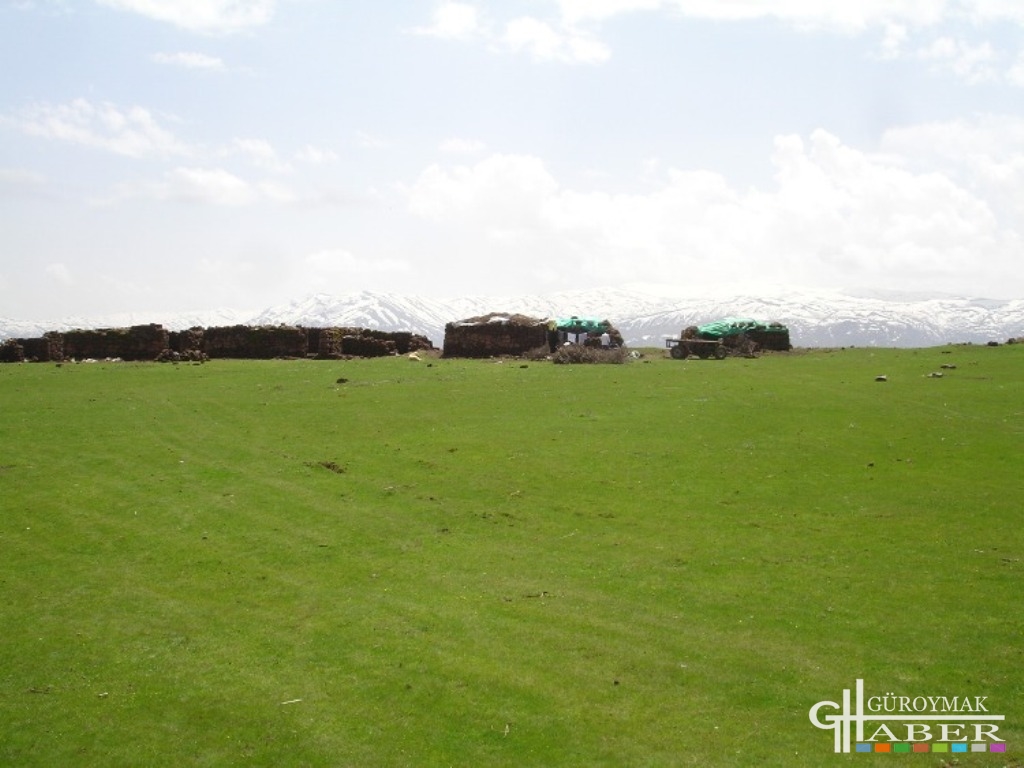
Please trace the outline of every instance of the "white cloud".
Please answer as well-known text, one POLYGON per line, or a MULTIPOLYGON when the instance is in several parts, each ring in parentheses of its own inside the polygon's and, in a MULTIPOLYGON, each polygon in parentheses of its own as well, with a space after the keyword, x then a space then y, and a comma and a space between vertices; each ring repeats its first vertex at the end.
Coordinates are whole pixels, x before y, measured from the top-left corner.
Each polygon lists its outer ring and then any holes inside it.
POLYGON ((534 225, 541 221, 539 204, 557 193, 557 183, 538 158, 516 155, 493 155, 472 167, 460 166, 450 170, 434 164, 424 171, 412 189, 410 204, 413 212, 428 219, 440 220, 466 216, 471 221, 483 226, 504 228, 534 225))
POLYGON ((991 44, 987 42, 975 44, 959 39, 945 36, 937 39, 917 52, 917 57, 923 60, 935 62, 939 65, 948 68, 965 81, 972 84, 995 80, 998 76, 995 64, 997 55, 991 44))
POLYGON ((502 42, 513 52, 526 51, 539 61, 558 61, 569 63, 599 64, 604 62, 610 58, 610 51, 606 45, 591 36, 573 28, 557 28, 545 22, 534 18, 525 17, 511 21, 506 26, 502 42))
POLYGON ((1018 55, 1006 74, 1007 83, 1017 87, 1024 87, 1024 51, 1021 51, 1018 55))
POLYGON ((1024 5, 1018 0, 964 0, 965 9, 973 21, 980 23, 1008 21, 1024 25, 1024 5))
POLYGON ((304 273, 320 278, 340 278, 349 275, 361 275, 406 272, 411 268, 408 263, 400 260, 388 259, 361 258, 346 249, 336 248, 317 251, 308 255, 303 259, 304 273))
POLYGON ((45 268, 46 274, 55 281, 63 285, 68 286, 74 284, 75 280, 69 268, 64 263, 50 263, 45 268))
POLYGON ((451 1, 443 3, 435 8, 430 25, 412 29, 414 33, 449 40, 482 42, 493 49, 527 54, 539 61, 594 64, 606 61, 610 55, 608 47, 584 30, 557 20, 551 22, 533 17, 520 17, 507 22, 501 27, 483 19, 477 8, 471 4, 451 1))
POLYGON ((235 138, 226 153, 240 155, 248 159, 252 164, 265 169, 277 172, 282 172, 290 170, 289 164, 282 160, 270 143, 263 139, 241 138, 235 138))
POLYGON ((175 53, 157 53, 152 56, 153 61, 158 63, 176 66, 189 69, 212 71, 223 71, 225 67, 224 62, 219 58, 196 52, 177 52, 175 53))
POLYGON ((248 261, 229 261, 221 259, 212 259, 204 257, 197 262, 198 270, 206 276, 225 280, 225 281, 253 274, 256 270, 256 265, 248 261))
POLYGON ((30 170, 10 168, 0 168, 0 194, 13 193, 26 190, 37 191, 45 185, 46 179, 43 175, 30 170))
POLYGON ((360 130, 356 135, 356 142, 361 148, 368 149, 382 149, 386 148, 390 145, 387 140, 381 137, 360 130))
POLYGON ((298 258, 289 259, 287 272, 280 277, 284 295, 305 295, 321 292, 339 292, 378 281, 386 285, 397 278, 413 273, 412 265, 403 260, 380 257, 370 257, 359 255, 346 248, 335 247, 316 250, 298 258))
POLYGON ((299 161, 313 165, 322 165, 337 162, 339 158, 337 154, 331 150, 319 148, 312 145, 307 145, 295 154, 295 159, 299 161))
POLYGON ((803 27, 823 27, 854 31, 862 30, 867 27, 894 21, 925 25, 938 23, 949 4, 946 0, 859 0, 855 2, 843 2, 814 0, 667 0, 557 0, 562 16, 568 23, 603 21, 618 15, 642 11, 669 11, 687 17, 731 21, 773 18, 803 27))
POLYGON ((909 38, 907 27, 902 24, 892 23, 884 24, 884 34, 883 39, 880 45, 880 56, 884 59, 896 59, 904 55, 905 46, 909 38))
POLYGON ((996 258, 995 244, 999 237, 999 223, 986 202, 944 174, 933 172, 915 173, 890 160, 851 149, 824 131, 815 131, 808 145, 795 136, 778 140, 774 159, 779 187, 772 203, 772 240, 777 248, 784 245, 803 260, 837 270, 851 280, 858 274, 882 284, 894 278, 951 281, 973 269, 980 254, 987 251, 996 258))
POLYGON ((514 259, 524 273, 558 272, 565 281, 581 275, 599 275, 598 284, 625 277, 654 280, 692 270, 704 281, 728 281, 736 276, 781 275, 798 282, 828 281, 834 284, 909 284, 936 290, 955 290, 968 273, 993 283, 1020 258, 1020 234, 1014 228, 1021 217, 1000 217, 988 202, 985 189, 958 182, 952 174, 914 171, 891 157, 861 152, 820 129, 807 138, 780 136, 772 160, 776 168, 775 186, 767 190, 735 188, 721 175, 708 171, 668 171, 648 194, 617 194, 565 188, 536 157, 494 155, 471 166, 427 167, 407 191, 411 212, 467 241, 467 254, 487 248, 493 260, 514 259))
POLYGON ((231 32, 268 23, 273 16, 276 0, 96 0, 99 4, 119 10, 133 12, 161 22, 168 23, 194 32, 231 32))
POLYGON ((112 196, 95 202, 106 205, 135 200, 147 200, 161 202, 173 202, 222 207, 242 207, 260 203, 285 204, 295 203, 298 198, 289 187, 272 181, 249 181, 222 168, 194 167, 179 166, 165 172, 159 181, 120 184, 116 187, 112 196))
POLYGON ((650 11, 657 10, 666 5, 665 0, 557 0, 562 18, 572 24, 593 21, 601 21, 619 15, 641 11, 650 11))
POLYGON ((444 39, 457 40, 469 40, 483 34, 485 30, 476 7, 470 4, 460 2, 448 1, 437 6, 433 12, 430 26, 414 28, 413 33, 444 39))
POLYGON ((902 159, 911 168, 937 170, 980 195, 1005 220, 1024 221, 1024 118, 998 115, 981 115, 974 118, 924 124, 891 129, 884 134, 881 145, 883 150, 902 159))
POLYGON ((23 110, 10 120, 27 134, 81 145, 135 158, 154 156, 185 156, 191 154, 191 150, 158 122, 149 110, 137 106, 122 108, 107 102, 96 104, 82 98, 65 104, 36 104, 23 110))
POLYGON ((238 177, 222 169, 179 167, 166 174, 166 183, 156 190, 163 198, 191 202, 230 206, 248 205, 257 199, 258 193, 254 187, 238 177))
POLYGON ((451 138, 443 142, 439 147, 440 151, 448 154, 467 155, 475 155, 483 152, 486 147, 482 141, 457 138, 451 138))
POLYGON ((117 187, 113 198, 101 202, 109 203, 135 199, 229 206, 241 206, 251 204, 258 199, 258 190, 251 184, 221 168, 178 167, 164 173, 161 181, 122 184, 117 187))
MULTIPOLYGON (((846 34, 860 34, 875 28, 883 32, 878 54, 883 60, 910 56, 946 68, 973 85, 999 78, 998 60, 1003 56, 984 36, 986 25, 1009 23, 1024 25, 1024 4, 1018 0, 859 0, 855 2, 804 0, 556 0, 553 17, 524 16, 502 23, 484 19, 475 5, 450 0, 435 7, 431 25, 414 28, 412 32, 452 40, 484 42, 492 50, 526 54, 538 61, 591 64, 602 64, 611 58, 611 47, 597 36, 597 28, 617 17, 642 12, 659 13, 672 17, 724 21, 774 20, 808 32, 824 30, 846 34), (915 33, 925 31, 938 36, 931 44, 908 47, 915 33), (953 25, 973 30, 974 39, 945 35, 941 32, 953 25)), ((1020 69, 1015 68, 1006 75, 1013 84, 1024 78, 1020 69)))

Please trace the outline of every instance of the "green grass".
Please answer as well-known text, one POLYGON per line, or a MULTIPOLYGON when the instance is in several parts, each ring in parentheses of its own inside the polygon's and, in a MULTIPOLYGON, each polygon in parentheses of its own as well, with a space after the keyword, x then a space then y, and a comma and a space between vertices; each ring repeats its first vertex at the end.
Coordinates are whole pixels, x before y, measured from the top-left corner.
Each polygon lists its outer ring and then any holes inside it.
POLYGON ((207 364, 0 365, 0 764, 52 766, 226 765, 325 766, 680 766, 876 764, 896 756, 833 755, 831 733, 812 727, 807 710, 864 677, 870 693, 988 696, 991 711, 1006 715, 1007 757, 914 755, 914 765, 1019 765, 1024 745, 1024 625, 1020 462, 1024 437, 1024 347, 956 347, 920 350, 836 350, 719 361, 672 361, 661 354, 622 366, 562 366, 512 361, 217 361, 207 364), (941 380, 926 377, 944 363, 956 364, 941 380))

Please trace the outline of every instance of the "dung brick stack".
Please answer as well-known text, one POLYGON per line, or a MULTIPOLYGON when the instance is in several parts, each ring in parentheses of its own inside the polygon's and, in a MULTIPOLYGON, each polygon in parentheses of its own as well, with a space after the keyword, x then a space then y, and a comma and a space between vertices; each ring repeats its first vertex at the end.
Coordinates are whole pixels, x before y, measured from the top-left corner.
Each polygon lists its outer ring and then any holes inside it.
POLYGON ((10 340, 0 348, 0 362, 41 361, 61 361, 67 359, 111 359, 175 362, 225 358, 259 359, 316 357, 324 360, 344 357, 379 357, 435 348, 427 337, 409 332, 389 332, 358 328, 308 328, 293 326, 257 326, 239 325, 204 328, 200 327, 171 332, 156 324, 129 327, 47 333, 42 338, 10 340))
POLYGON ((307 337, 304 329, 291 326, 256 326, 236 325, 206 328, 203 334, 203 351, 211 358, 269 359, 281 357, 306 357, 307 337))
POLYGON ((341 337, 341 349, 343 355, 348 356, 373 358, 393 355, 398 353, 397 345, 392 340, 377 338, 367 335, 346 334, 341 337))
POLYGON ((492 313, 483 316, 450 323, 445 326, 444 357, 483 358, 502 355, 521 356, 539 348, 547 349, 548 335, 547 321, 522 315, 492 313))
POLYGON ((127 328, 107 328, 91 330, 74 330, 63 333, 63 357, 67 359, 95 359, 118 358, 125 360, 154 360, 168 344, 169 332, 158 324, 132 326, 127 328))

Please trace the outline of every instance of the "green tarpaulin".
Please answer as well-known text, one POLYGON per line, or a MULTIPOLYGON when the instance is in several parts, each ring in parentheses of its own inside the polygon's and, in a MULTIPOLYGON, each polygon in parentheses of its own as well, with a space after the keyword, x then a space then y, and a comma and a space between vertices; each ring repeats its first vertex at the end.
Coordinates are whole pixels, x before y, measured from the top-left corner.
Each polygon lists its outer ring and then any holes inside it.
POLYGON ((721 320, 698 326, 698 333, 700 337, 714 339, 725 338, 750 331, 777 332, 782 333, 788 330, 782 325, 769 325, 752 319, 742 318, 726 318, 721 320))
POLYGON ((569 318, 559 318, 555 320, 556 328, 561 331, 576 333, 582 332, 599 335, 608 330, 608 323, 604 320, 592 318, 571 317, 569 318))

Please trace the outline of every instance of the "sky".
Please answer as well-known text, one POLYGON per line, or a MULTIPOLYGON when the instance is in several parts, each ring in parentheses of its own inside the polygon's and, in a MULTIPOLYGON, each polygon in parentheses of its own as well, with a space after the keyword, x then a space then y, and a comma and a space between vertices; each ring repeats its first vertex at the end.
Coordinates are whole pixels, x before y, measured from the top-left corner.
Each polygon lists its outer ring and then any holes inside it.
POLYGON ((1024 3, 1019 0, 116 0, 0 0, 0 317, 29 321, 111 313, 259 309, 316 294, 373 290, 440 298, 474 295, 515 296, 630 284, 670 293, 785 285, 807 289, 861 289, 1024 299, 1024 3))

